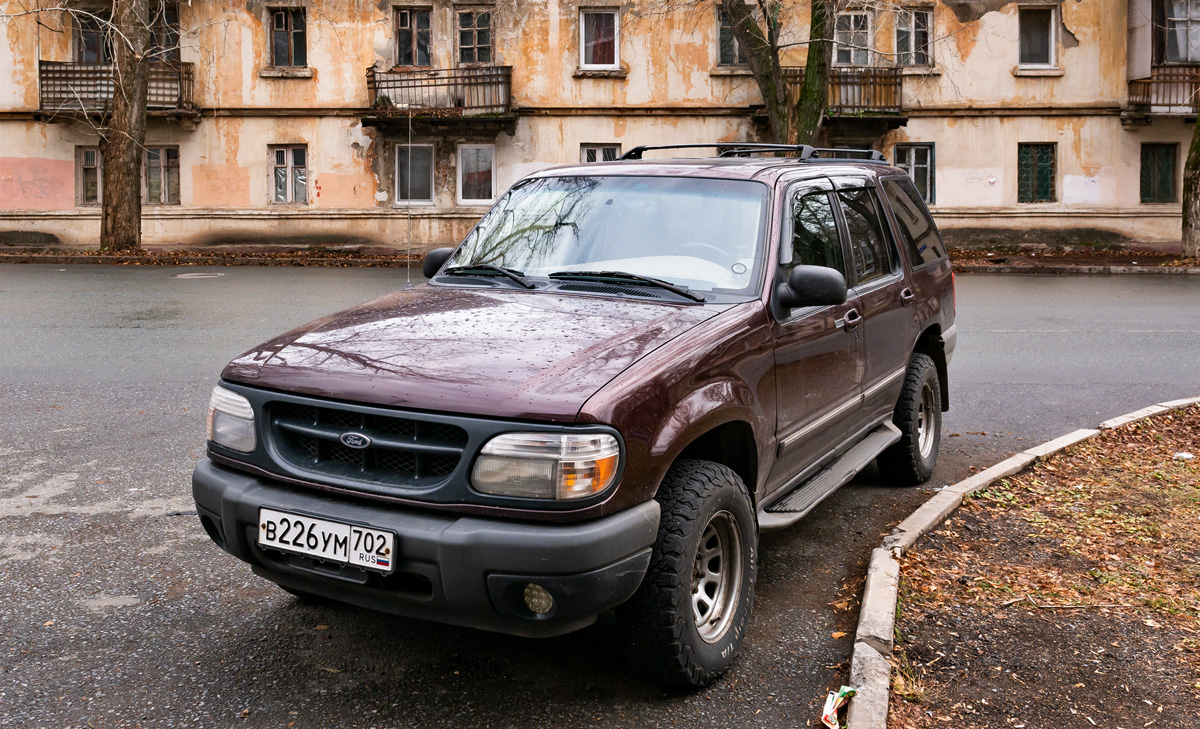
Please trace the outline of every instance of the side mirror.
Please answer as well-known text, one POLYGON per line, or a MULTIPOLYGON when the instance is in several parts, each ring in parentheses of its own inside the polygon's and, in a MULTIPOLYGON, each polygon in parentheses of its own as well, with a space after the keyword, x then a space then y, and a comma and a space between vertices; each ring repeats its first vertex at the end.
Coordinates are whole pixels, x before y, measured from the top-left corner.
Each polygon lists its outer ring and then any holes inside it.
POLYGON ((797 265, 791 271, 787 282, 779 285, 777 289, 777 297, 780 305, 786 309, 808 306, 822 306, 843 304, 847 298, 847 285, 843 274, 835 269, 821 266, 797 265))
POLYGON ((451 247, 440 247, 432 250, 427 253, 423 261, 422 268, 422 273, 427 279, 433 277, 441 268, 454 251, 455 249, 451 247))

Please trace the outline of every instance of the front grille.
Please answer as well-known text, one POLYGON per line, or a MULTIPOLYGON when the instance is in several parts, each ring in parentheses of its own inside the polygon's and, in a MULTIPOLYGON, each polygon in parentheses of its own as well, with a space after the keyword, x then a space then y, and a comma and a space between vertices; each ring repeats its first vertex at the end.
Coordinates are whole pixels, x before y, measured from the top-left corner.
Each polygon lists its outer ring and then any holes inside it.
POLYGON ((467 431, 455 425, 341 409, 284 402, 271 402, 265 407, 271 438, 281 459, 293 468, 312 477, 337 482, 352 481, 393 486, 427 486, 444 480, 458 466, 468 439, 467 431), (340 440, 345 433, 355 433, 369 437, 371 442, 366 448, 351 448, 340 440))

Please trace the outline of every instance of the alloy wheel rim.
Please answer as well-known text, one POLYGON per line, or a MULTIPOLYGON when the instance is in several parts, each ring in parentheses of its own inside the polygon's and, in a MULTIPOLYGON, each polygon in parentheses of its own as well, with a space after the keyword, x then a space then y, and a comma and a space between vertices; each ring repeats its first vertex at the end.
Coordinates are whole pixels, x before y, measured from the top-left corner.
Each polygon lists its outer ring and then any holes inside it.
POLYGON ((691 597, 694 623, 701 638, 710 644, 721 639, 729 627, 735 613, 742 580, 742 572, 740 556, 742 549, 741 533, 736 520, 729 511, 720 511, 711 518, 703 530, 695 557, 691 586, 691 597))
POLYGON ((932 452, 935 433, 936 415, 936 404, 933 390, 929 383, 925 383, 922 388, 920 405, 918 411, 917 420, 918 446, 921 457, 926 460, 932 452))

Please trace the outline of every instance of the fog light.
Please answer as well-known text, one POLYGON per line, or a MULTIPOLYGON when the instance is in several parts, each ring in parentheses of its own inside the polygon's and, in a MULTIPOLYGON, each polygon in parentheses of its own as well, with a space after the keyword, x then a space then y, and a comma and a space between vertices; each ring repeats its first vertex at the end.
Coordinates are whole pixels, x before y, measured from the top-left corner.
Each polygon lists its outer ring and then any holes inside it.
POLYGON ((545 615, 553 609, 554 605, 554 600, 552 595, 544 588, 536 584, 530 583, 526 586, 523 595, 526 606, 534 613, 538 615, 545 615))

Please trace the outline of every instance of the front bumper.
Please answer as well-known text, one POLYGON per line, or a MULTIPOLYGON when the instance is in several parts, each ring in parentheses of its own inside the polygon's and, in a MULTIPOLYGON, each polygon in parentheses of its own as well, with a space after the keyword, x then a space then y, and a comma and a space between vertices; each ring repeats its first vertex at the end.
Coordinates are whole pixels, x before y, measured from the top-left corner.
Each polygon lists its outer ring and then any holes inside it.
POLYGON ((193 492, 201 522, 211 538, 226 551, 251 565, 253 572, 286 588, 390 613, 524 636, 549 637, 586 627, 599 613, 623 603, 636 591, 646 571, 659 523, 659 505, 654 499, 607 517, 576 524, 543 524, 411 511, 301 491, 217 465, 204 457, 193 472, 193 492), (396 564, 392 573, 383 575, 263 549, 257 545, 258 513, 261 506, 396 532, 396 564), (555 607, 544 615, 537 615, 524 606, 523 591, 531 581, 551 592, 555 607))

